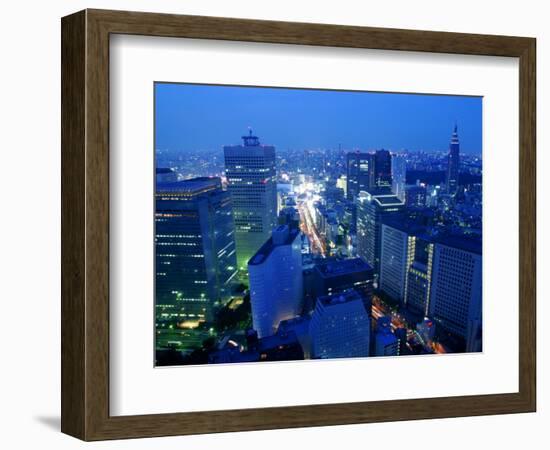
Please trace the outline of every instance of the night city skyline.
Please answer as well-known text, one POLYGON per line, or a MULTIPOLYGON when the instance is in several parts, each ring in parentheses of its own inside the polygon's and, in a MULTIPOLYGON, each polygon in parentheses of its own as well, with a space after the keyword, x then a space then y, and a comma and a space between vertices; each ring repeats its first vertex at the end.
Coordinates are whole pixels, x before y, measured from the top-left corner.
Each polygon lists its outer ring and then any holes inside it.
POLYGON ((461 127, 461 152, 480 155, 482 147, 482 97, 470 96, 323 90, 205 85, 178 83, 155 83, 155 149, 176 152, 221 150, 222 145, 238 144, 237 130, 254 129, 264 141, 276 146, 281 151, 320 148, 325 149, 338 148, 372 150, 382 148, 393 150, 424 151, 443 151, 447 149, 448 136, 456 122, 461 127), (223 105, 239 105, 229 115, 223 105))
POLYGON ((482 98, 469 97, 214 86, 156 83, 155 141, 155 365, 164 366, 482 352, 482 98), (426 149, 443 138, 445 143, 432 150, 426 149), (464 151, 464 141, 470 145, 470 152, 464 151))

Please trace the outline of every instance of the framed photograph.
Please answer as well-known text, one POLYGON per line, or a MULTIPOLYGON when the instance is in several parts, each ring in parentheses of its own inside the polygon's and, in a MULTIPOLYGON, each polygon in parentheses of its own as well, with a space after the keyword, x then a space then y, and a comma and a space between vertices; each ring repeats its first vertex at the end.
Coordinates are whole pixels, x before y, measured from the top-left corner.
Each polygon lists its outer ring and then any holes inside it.
POLYGON ((62 18, 62 432, 87 440, 161 436, 525 412, 536 409, 536 304, 535 227, 536 207, 535 38, 529 38, 96 10, 87 10, 62 18))

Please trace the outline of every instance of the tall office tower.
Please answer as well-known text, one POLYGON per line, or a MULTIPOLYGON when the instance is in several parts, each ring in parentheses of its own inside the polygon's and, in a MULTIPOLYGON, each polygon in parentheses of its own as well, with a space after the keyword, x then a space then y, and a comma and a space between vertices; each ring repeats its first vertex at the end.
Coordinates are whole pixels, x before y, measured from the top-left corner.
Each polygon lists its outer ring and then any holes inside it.
POLYGON ((431 262, 433 245, 424 236, 426 229, 412 221, 406 220, 388 220, 382 226, 381 259, 379 285, 380 289, 395 300, 407 305, 411 298, 415 307, 423 313, 428 301, 429 295, 427 291, 422 295, 422 280, 426 284, 425 289, 429 287, 431 271, 431 262), (413 284, 408 283, 413 280, 413 284))
POLYGON ((409 267, 412 262, 411 254, 414 250, 414 243, 415 237, 411 235, 404 229, 395 224, 393 226, 382 224, 381 233, 381 255, 379 285, 380 289, 396 301, 404 302, 406 287, 406 277, 409 267))
POLYGON ((357 152, 351 152, 347 154, 347 171, 346 180, 347 184, 346 193, 348 199, 354 201, 358 195, 360 191, 367 191, 372 189, 375 185, 375 155, 373 154, 357 152))
POLYGON ((370 192, 361 192, 357 200, 357 254, 365 260, 370 265, 374 268, 375 276, 379 275, 380 269, 381 231, 382 221, 399 214, 404 210, 404 203, 393 194, 388 194, 385 192, 374 191, 370 192))
POLYGON ((400 200, 405 201, 405 190, 406 181, 407 165, 405 156, 401 155, 393 155, 391 162, 392 184, 392 191, 400 200))
POLYGON ((295 228, 291 229, 286 225, 282 225, 273 230, 272 237, 267 240, 249 261, 248 266, 253 326, 260 338, 269 336, 275 333, 280 322, 295 317, 301 312, 303 293, 302 256, 301 251, 302 243, 300 231, 295 228))
POLYGON ((353 288, 362 298, 367 312, 370 317, 371 311, 373 287, 374 275, 373 268, 360 258, 349 258, 341 260, 328 260, 315 265, 312 277, 312 297, 315 298, 325 296, 334 296, 353 288))
POLYGON ((405 198, 404 200, 407 207, 417 207, 422 208, 426 207, 426 186, 419 183, 418 184, 405 186, 405 198))
POLYGON ((391 318, 387 316, 382 316, 377 321, 377 325, 376 332, 374 336, 374 346, 375 356, 395 356, 399 355, 399 340, 393 333, 391 327, 391 318))
POLYGON ((232 198, 235 227, 235 238, 237 249, 237 259, 238 267, 242 270, 246 270, 248 261, 270 236, 272 229, 276 226, 277 218, 277 194, 275 148, 271 146, 260 145, 259 138, 252 135, 252 129, 248 135, 242 137, 243 145, 224 147, 225 165, 228 188, 232 198))
MULTIPOLYGON (((430 317, 434 318, 437 324, 452 333, 465 339, 466 345, 466 351, 478 351, 474 348, 468 347, 468 342, 472 346, 476 341, 475 336, 481 336, 482 300, 482 266, 481 243, 463 238, 445 237, 444 241, 435 244, 433 259, 432 282, 430 298, 430 317)), ((477 339, 480 345, 481 339, 477 339)))
POLYGON ((375 186, 378 188, 382 188, 391 189, 392 185, 392 157, 389 151, 381 149, 383 150, 377 150, 375 154, 375 186))
POLYGON ((311 318, 310 326, 311 348, 312 358, 322 358, 364 357, 369 356, 370 336, 370 318, 365 310, 361 296, 352 289, 338 295, 321 297, 317 299, 316 306, 311 318))
POLYGON ((457 125, 455 124, 454 130, 452 135, 449 149, 448 160, 447 172, 446 177, 446 190, 448 194, 455 195, 458 189, 459 171, 460 162, 459 153, 459 148, 460 148, 457 130, 457 125))
POLYGON ((210 321, 217 306, 225 304, 230 298, 234 280, 237 270, 235 250, 234 227, 229 193, 222 190, 220 178, 196 178, 184 181, 157 184, 155 221, 156 273, 156 311, 159 318, 178 318, 210 321))

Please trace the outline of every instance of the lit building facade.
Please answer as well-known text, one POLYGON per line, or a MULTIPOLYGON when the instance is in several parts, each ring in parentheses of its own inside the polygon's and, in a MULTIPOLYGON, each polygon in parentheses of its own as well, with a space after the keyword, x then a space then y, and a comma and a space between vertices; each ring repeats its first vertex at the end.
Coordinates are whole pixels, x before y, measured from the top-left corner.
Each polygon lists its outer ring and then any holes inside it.
POLYGON ((235 238, 237 249, 237 265, 242 270, 246 270, 248 261, 270 236, 272 230, 277 224, 277 194, 275 148, 271 146, 261 145, 258 137, 252 135, 252 130, 248 135, 242 137, 243 145, 224 147, 225 169, 228 185, 228 190, 231 194, 235 227, 235 238))
POLYGON ((446 330, 464 339, 466 343, 466 351, 481 351, 481 334, 482 307, 482 264, 481 245, 464 239, 446 237, 444 243, 436 243, 434 252, 430 307, 430 317, 434 318, 437 324, 446 330))
POLYGON ((402 220, 388 220, 382 227, 381 259, 379 285, 380 289, 395 300, 414 309, 422 314, 426 314, 429 303, 432 270, 433 252, 434 244, 425 236, 426 228, 412 221, 402 220))
POLYGON ((303 294, 302 256, 301 250, 302 246, 301 234, 298 229, 291 229, 286 225, 282 225, 273 230, 272 237, 267 240, 249 261, 248 266, 253 327, 257 331, 259 339, 275 333, 281 321, 294 318, 301 313, 303 294))
POLYGON ((415 237, 395 226, 391 226, 383 224, 381 232, 381 256, 379 285, 380 289, 395 300, 399 301, 404 303, 406 292, 406 278, 408 270, 412 262, 412 256, 414 253, 414 243, 415 237))
POLYGON ((312 358, 320 359, 333 358, 365 357, 369 356, 370 338, 370 319, 364 307, 361 296, 352 289, 336 296, 326 296, 318 298, 310 323, 310 330, 312 358))
POLYGON ((372 192, 361 192, 357 200, 357 254, 365 260, 374 270, 376 276, 378 276, 380 269, 380 264, 382 221, 392 216, 399 215, 404 209, 404 203, 393 194, 389 194, 385 191, 380 192, 374 191, 372 192))
POLYGON ((156 305, 157 317, 166 319, 173 318, 184 320, 211 321, 216 308, 226 303, 231 297, 234 280, 237 271, 233 221, 230 194, 222 190, 220 178, 196 178, 191 180, 157 184, 155 222, 156 270, 156 305))

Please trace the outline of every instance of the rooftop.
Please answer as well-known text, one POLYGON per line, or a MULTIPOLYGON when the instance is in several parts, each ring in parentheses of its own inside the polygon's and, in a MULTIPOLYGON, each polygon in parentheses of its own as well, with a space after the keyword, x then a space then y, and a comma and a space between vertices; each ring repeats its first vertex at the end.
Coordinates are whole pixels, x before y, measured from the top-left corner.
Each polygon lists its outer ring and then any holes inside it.
POLYGON ((336 306, 340 304, 349 303, 355 301, 360 301, 362 304, 363 300, 362 297, 353 289, 349 289, 341 293, 330 296, 321 296, 317 298, 317 302, 325 306, 336 306))
POLYGON ((336 277, 346 273, 352 273, 366 271, 372 271, 372 267, 361 258, 357 257, 358 258, 351 258, 339 260, 333 260, 316 265, 315 268, 324 278, 336 277))
POLYGON ((281 225, 273 230, 272 235, 252 257, 248 262, 248 266, 260 265, 267 259, 275 247, 292 244, 300 232, 300 230, 295 228, 290 228, 286 225, 281 225))
POLYGON ((436 236, 433 240, 437 243, 449 247, 454 248, 481 255, 482 253, 482 239, 475 237, 470 237, 459 235, 452 235, 443 234, 436 236))
POLYGON ((407 219, 402 217, 390 217, 383 220, 382 224, 406 233, 410 235, 420 236, 421 235, 427 234, 427 227, 416 222, 416 221, 407 219))
POLYGON ((156 186, 156 194, 182 194, 186 196, 192 196, 211 191, 217 189, 221 189, 221 182, 220 178, 214 177, 200 177, 181 181, 169 182, 158 182, 156 186))

